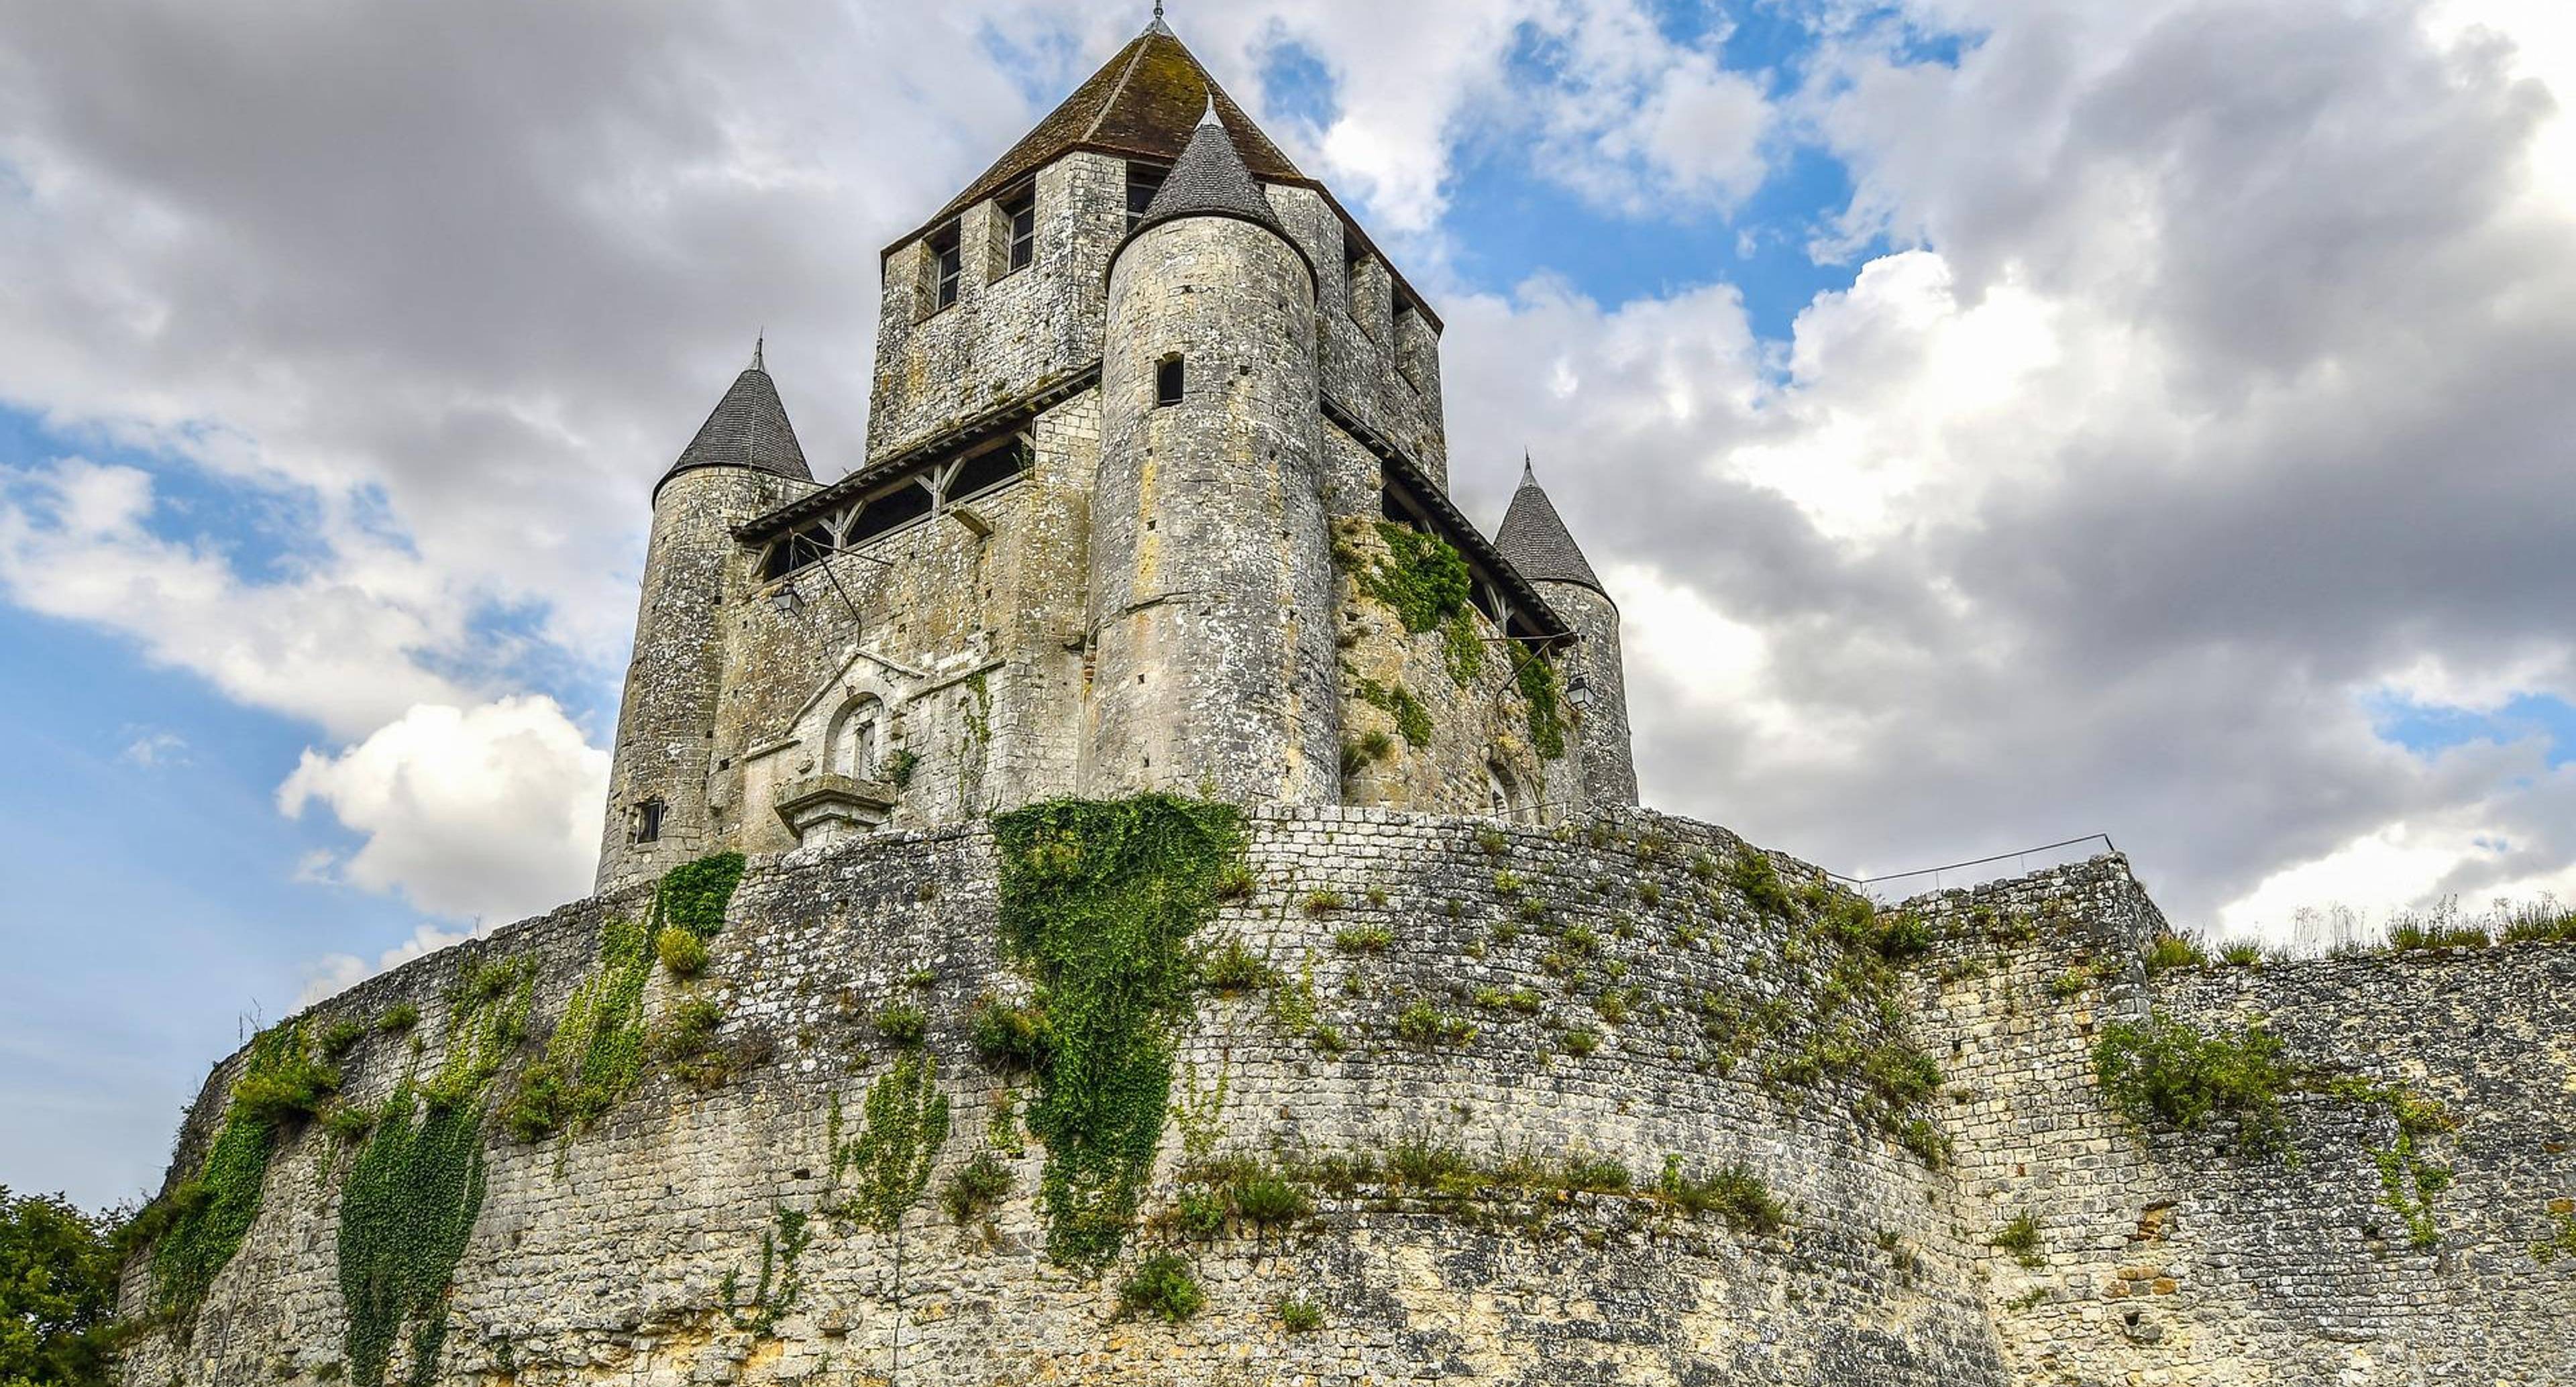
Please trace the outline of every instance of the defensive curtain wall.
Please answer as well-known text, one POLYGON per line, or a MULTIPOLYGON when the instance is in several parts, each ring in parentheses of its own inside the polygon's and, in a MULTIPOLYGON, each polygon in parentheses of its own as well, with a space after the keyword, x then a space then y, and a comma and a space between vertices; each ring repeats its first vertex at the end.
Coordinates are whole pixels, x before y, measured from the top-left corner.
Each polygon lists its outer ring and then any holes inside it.
POLYGON ((2576 1223, 2570 1008, 2576 951, 2554 945, 2148 973, 2143 957, 2161 922, 2117 856, 1879 912, 1718 829, 1643 813, 1547 831, 1344 807, 1257 814, 1155 801, 1038 807, 987 825, 869 838, 773 858, 711 860, 414 962, 315 1007, 217 1066, 181 1135, 153 1243, 127 1269, 125 1308, 153 1323, 128 1360, 131 1383, 1231 1383, 2542 1383, 2576 1361, 2576 1223))

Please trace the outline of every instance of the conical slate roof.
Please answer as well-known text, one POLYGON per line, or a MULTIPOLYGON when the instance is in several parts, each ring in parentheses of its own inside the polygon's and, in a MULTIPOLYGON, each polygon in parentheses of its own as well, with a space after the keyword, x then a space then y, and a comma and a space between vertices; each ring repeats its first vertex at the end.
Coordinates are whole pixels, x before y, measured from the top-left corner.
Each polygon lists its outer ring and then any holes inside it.
POLYGON ((1532 467, 1525 457, 1524 475, 1494 539, 1497 550, 1526 578, 1535 582, 1559 582, 1583 586, 1607 597, 1607 593, 1543 489, 1537 484, 1532 467))
POLYGON ((1253 176, 1268 180, 1311 183, 1216 83, 1186 46, 1158 19, 1089 79, 927 224, 935 227, 1072 151, 1086 150, 1157 162, 1176 162, 1193 136, 1196 125, 1210 100, 1253 176))
POLYGON ((701 467, 744 466, 803 481, 814 480, 771 377, 764 368, 761 349, 757 345, 751 365, 741 373, 664 478, 701 467))
POLYGON ((1232 137, 1223 126, 1212 101, 1186 147, 1127 239, 1163 223, 1191 216, 1224 216, 1250 221, 1290 241, 1268 200, 1257 185, 1232 137))

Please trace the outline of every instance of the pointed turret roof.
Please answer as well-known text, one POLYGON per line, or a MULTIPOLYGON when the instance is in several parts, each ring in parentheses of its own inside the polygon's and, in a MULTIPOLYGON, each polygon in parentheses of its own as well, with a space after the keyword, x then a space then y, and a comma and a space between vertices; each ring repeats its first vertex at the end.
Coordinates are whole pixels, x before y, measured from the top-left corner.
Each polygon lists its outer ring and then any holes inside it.
POLYGON ((929 222, 934 227, 1072 151, 1087 150, 1158 162, 1177 162, 1193 136, 1202 111, 1211 103, 1253 177, 1313 185, 1220 86, 1159 17, 929 222))
POLYGON ((1222 124, 1212 100, 1160 189, 1126 239, 1131 240, 1155 225, 1191 216, 1234 217, 1265 228, 1295 245, 1281 225, 1269 201, 1256 184, 1236 144, 1222 124))
POLYGON ((756 344, 752 363, 740 375, 663 478, 701 467, 743 466, 802 481, 814 480, 772 379, 765 370, 762 345, 756 344))
POLYGON ((1524 475, 1496 534, 1495 546, 1522 576, 1536 582, 1559 582, 1583 586, 1607 598, 1608 594, 1534 475, 1534 469, 1525 454, 1524 475))

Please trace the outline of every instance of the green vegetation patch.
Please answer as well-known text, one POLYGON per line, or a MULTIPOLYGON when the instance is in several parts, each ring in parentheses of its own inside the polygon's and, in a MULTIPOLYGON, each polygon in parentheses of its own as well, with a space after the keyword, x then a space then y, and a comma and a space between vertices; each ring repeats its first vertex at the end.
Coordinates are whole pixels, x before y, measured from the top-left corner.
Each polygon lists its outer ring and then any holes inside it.
POLYGON ((1134 1219, 1164 1122, 1173 1076, 1173 1030, 1190 1012, 1197 968, 1189 939, 1214 911, 1220 880, 1242 851, 1239 817, 1231 806, 1148 794, 1119 801, 1054 800, 995 818, 1001 873, 998 919, 1004 949, 1034 974, 1049 1036, 1027 1125, 1048 1147, 1038 1198, 1048 1225, 1048 1257, 1061 1264, 1097 1267, 1116 1256, 1134 1219))
POLYGON ((2216 1116, 2236 1121, 2239 1154, 2272 1154, 2286 1149, 2286 1125, 2280 1110, 2280 1095, 2293 1086, 2294 1075, 2282 1058, 2280 1041, 2259 1026, 2208 1036, 2160 1011, 2144 1022, 2116 1022, 2106 1027, 2094 1051, 2096 1076, 2112 1102, 2140 1123, 2191 1131, 2216 1116))
POLYGON ((303 1022, 275 1026, 254 1038, 244 1071, 229 1094, 225 1116, 198 1171, 143 1214, 141 1227, 155 1239, 152 1257, 156 1305, 179 1325, 183 1340, 193 1332, 195 1316, 216 1276, 231 1260, 261 1208, 264 1179, 283 1126, 319 1108, 320 1096, 337 1086, 337 1074, 317 1068, 303 1022))
POLYGON ((840 1210, 882 1232, 892 1232, 928 1188, 931 1172, 950 1132, 951 1101, 937 1086, 936 1061, 916 1050, 901 1055, 886 1075, 871 1085, 864 1104, 862 1132, 854 1141, 833 1151, 834 1179, 847 1169, 854 1175, 854 1186, 840 1210))
POLYGON ((1428 746, 1434 738, 1433 720, 1427 707, 1403 685, 1385 685, 1363 677, 1355 682, 1355 691, 1362 700, 1382 710, 1395 720, 1397 730, 1409 745, 1418 748, 1428 746))
POLYGON ((502 1127, 518 1140, 537 1141, 554 1134, 587 1131, 637 1084, 652 1044, 644 1020, 644 996, 657 958, 682 980, 699 976, 708 964, 705 940, 718 932, 744 869, 741 853, 722 853, 673 868, 658 884, 645 922, 613 917, 601 929, 598 964, 575 988, 542 1057, 524 1070, 517 1090, 496 1115, 502 1127))
POLYGON ((1557 759, 1564 755, 1566 749, 1560 678, 1554 663, 1544 654, 1532 653, 1519 660, 1516 682, 1528 706, 1527 723, 1533 749, 1544 759, 1557 759))
POLYGON ((432 1382, 446 1330, 445 1296, 484 1200, 486 1180, 478 1104, 425 1100, 407 1083, 387 1103, 350 1171, 342 1196, 337 1242, 339 1278, 348 1317, 346 1347, 349 1377, 361 1387, 381 1387, 404 1325, 411 1325, 411 1383, 432 1382))
POLYGON ((701 858, 668 871, 657 886, 654 907, 663 922, 683 929, 705 940, 720 932, 731 899, 745 870, 745 856, 738 852, 727 852, 701 858))

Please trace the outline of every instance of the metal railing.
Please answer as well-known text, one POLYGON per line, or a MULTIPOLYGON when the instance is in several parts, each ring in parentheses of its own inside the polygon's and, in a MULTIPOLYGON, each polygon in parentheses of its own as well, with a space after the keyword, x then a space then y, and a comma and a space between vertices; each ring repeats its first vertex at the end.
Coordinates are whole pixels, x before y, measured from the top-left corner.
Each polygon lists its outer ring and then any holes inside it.
MULTIPOLYGON (((1946 889, 1951 885, 1973 885, 2011 875, 2025 875, 2030 869, 2029 859, 2034 855, 2053 852, 2082 844, 2100 842, 2104 852, 2118 852, 2108 834, 2094 833, 2056 842, 1930 868, 1863 878, 1856 878, 1834 873, 1830 875, 1875 897, 1889 895, 1880 884, 1931 877, 1931 891, 1946 889), (1969 879, 1953 883, 1945 880, 1948 875, 2004 862, 2016 863, 2012 873, 1994 872, 1973 874, 1969 879)), ((2042 866, 2064 865, 2060 862, 2042 862, 2042 866)))

